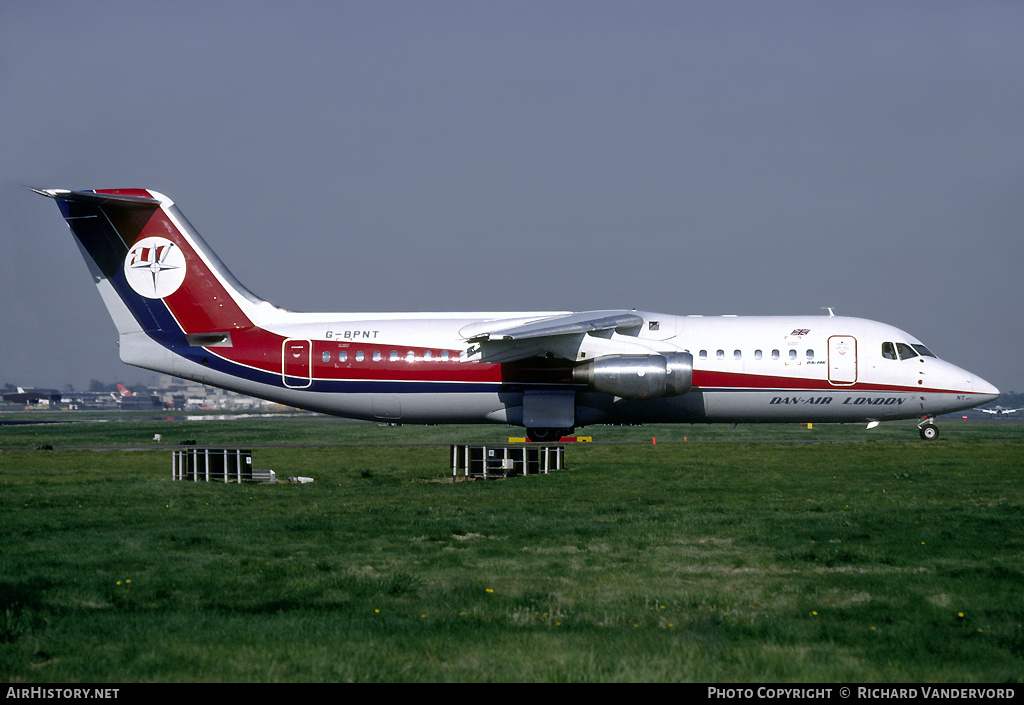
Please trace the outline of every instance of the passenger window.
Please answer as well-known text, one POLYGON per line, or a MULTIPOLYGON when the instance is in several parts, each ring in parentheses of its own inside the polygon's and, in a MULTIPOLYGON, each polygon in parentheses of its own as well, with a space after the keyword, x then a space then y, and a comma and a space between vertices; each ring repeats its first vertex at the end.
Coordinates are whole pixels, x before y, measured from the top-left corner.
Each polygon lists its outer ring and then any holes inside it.
POLYGON ((374 351, 373 356, 373 361, 380 361, 381 359, 381 355, 380 351, 374 351))
POLYGON ((883 342, 882 345, 882 356, 884 359, 895 360, 897 359, 897 355, 894 344, 891 342, 883 342))
POLYGON ((741 350, 734 350, 734 359, 737 360, 741 360, 742 356, 742 354, 741 350))
POLYGON ((707 358, 707 350, 700 350, 699 353, 699 359, 702 360, 706 360, 707 358))
POLYGON ((322 360, 325 364, 330 362, 331 353, 328 351, 324 351, 322 354, 322 360))
POLYGON ((441 352, 441 360, 444 361, 448 361, 449 357, 449 353, 446 349, 441 352))
POLYGON ((813 360, 814 358, 814 352, 812 349, 808 349, 807 351, 806 349, 806 359, 809 360, 813 360))
POLYGON ((431 360, 432 356, 432 354, 430 350, 425 350, 423 354, 423 359, 426 360, 431 360))
POLYGON ((794 349, 790 349, 789 352, 789 358, 794 361, 797 357, 797 351, 794 349))
POLYGON ((772 350, 771 358, 774 360, 779 360, 780 358, 780 352, 777 348, 772 350))
POLYGON ((344 350, 339 352, 338 356, 338 360, 341 362, 346 362, 347 360, 347 351, 344 351, 344 350))
POLYGON ((362 351, 357 351, 355 359, 358 362, 362 362, 364 358, 364 352, 362 351))
POLYGON ((759 350, 755 350, 754 355, 755 360, 761 360, 762 358, 762 351, 758 349, 759 350))
POLYGON ((397 361, 398 359, 398 355, 397 351, 392 351, 391 350, 390 355, 389 357, 390 361, 397 361))
POLYGON ((407 352, 406 359, 407 362, 414 362, 415 358, 415 353, 411 350, 407 352))
POLYGON ((724 350, 719 349, 718 351, 717 349, 716 355, 717 359, 722 360, 724 359, 724 350))

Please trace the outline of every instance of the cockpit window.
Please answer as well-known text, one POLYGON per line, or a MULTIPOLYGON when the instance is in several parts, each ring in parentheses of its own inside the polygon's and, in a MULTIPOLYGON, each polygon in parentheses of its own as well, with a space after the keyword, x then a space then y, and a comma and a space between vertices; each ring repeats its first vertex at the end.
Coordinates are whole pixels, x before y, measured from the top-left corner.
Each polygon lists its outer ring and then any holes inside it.
POLYGON ((901 360, 907 360, 918 356, 918 353, 909 344, 903 343, 897 343, 896 346, 901 360))
POLYGON ((905 360, 917 357, 938 357, 925 346, 921 344, 915 344, 883 342, 881 348, 882 357, 885 359, 894 360, 900 359, 905 360))

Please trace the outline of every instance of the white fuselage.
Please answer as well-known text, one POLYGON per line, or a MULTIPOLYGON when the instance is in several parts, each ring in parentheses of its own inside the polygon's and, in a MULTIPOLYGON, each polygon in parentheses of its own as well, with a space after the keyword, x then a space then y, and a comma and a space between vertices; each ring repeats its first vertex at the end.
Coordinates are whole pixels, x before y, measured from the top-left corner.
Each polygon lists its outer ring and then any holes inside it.
MULTIPOLYGON (((345 417, 411 423, 522 423, 522 396, 525 389, 575 389, 575 424, 653 422, 770 422, 783 420, 853 422, 924 417, 971 407, 996 397, 998 390, 972 374, 943 360, 913 351, 921 342, 897 328, 865 319, 823 316, 807 317, 677 316, 639 312, 645 322, 638 334, 579 335, 558 341, 561 348, 552 352, 550 342, 525 342, 512 350, 517 362, 491 362, 487 345, 466 345, 474 328, 494 326, 496 321, 517 323, 559 314, 545 313, 311 315, 276 312, 259 323, 285 341, 299 341, 302 360, 296 374, 287 375, 286 351, 273 351, 273 366, 284 383, 271 385, 237 375, 223 374, 182 359, 166 361, 172 365, 152 366, 153 351, 126 361, 277 401, 345 417), (595 392, 550 374, 508 376, 507 367, 524 366, 554 352, 565 366, 610 355, 663 353, 686 351, 693 355, 693 387, 687 394, 649 399, 628 399, 595 392), (903 346, 904 356, 883 357, 884 345, 903 346)), ((498 352, 499 359, 511 355, 507 345, 498 352)))

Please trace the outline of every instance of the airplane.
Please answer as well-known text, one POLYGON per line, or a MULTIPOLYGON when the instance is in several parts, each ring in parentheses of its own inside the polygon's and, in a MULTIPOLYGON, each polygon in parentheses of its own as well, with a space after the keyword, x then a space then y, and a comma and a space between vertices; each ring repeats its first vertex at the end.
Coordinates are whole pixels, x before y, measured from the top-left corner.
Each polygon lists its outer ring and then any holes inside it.
POLYGON ((1008 415, 1020 411, 1024 408, 1006 408, 999 405, 989 409, 983 408, 978 409, 978 411, 999 416, 1008 415))
POLYGON ((1000 391, 980 377, 940 359, 908 332, 871 320, 831 315, 803 316, 680 316, 633 310, 445 313, 300 313, 281 309, 253 294, 236 279, 167 195, 144 189, 30 189, 56 201, 81 250, 94 281, 118 331, 120 357, 124 363, 292 406, 342 417, 398 424, 503 424, 523 426, 530 441, 557 441, 577 428, 596 424, 796 422, 866 423, 870 429, 887 420, 919 418, 920 437, 931 440, 939 435, 934 416, 994 401, 1000 391))
POLYGON ((117 393, 110 392, 110 397, 116 402, 120 403, 127 397, 134 397, 134 393, 129 390, 122 384, 118 383, 117 386, 117 393))

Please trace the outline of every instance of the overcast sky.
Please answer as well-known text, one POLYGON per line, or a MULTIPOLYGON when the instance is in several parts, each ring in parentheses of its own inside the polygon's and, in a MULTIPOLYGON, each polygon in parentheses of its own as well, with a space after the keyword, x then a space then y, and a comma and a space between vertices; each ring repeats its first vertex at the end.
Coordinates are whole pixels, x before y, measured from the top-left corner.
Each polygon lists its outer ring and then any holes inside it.
POLYGON ((920 338, 940 356, 981 375, 1005 391, 1024 391, 1022 301, 1024 290, 1024 4, 1016 2, 793 2, 401 1, 321 2, 148 2, 5 0, 0 15, 0 384, 87 388, 90 380, 148 382, 155 376, 119 362, 114 328, 55 204, 22 188, 148 187, 169 195, 245 286, 281 307, 319 311, 443 311, 631 308, 678 314, 823 314, 822 307, 895 325, 920 338))

